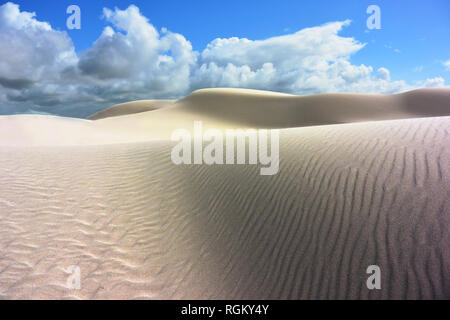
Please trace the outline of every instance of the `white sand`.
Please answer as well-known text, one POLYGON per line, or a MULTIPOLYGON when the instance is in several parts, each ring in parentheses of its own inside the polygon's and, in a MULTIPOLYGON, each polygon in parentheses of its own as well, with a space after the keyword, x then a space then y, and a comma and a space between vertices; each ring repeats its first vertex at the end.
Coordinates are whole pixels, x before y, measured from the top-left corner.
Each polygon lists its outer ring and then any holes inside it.
POLYGON ((192 129, 194 120, 203 120, 205 130, 209 128, 286 128, 367 121, 443 116, 450 115, 450 89, 425 89, 394 95, 330 94, 307 96, 298 96, 262 91, 239 89, 205 89, 196 91, 185 98, 174 102, 165 100, 158 104, 154 102, 155 109, 142 112, 142 108, 152 108, 147 100, 127 103, 114 106, 94 115, 95 121, 40 115, 26 115, 0 116, 0 146, 56 146, 91 145, 138 142, 153 140, 168 140, 174 130, 179 128, 192 129), (116 116, 119 109, 121 116, 116 116))
POLYGON ((449 298, 450 262, 450 165, 450 89, 431 89, 391 96, 336 94, 304 97, 228 89, 199 91, 186 98, 150 111, 136 111, 105 112, 96 121, 34 115, 0 116, 0 298, 12 299, 67 298, 101 299, 118 298, 179 298, 276 299, 281 298, 358 299, 449 298), (259 176, 259 167, 251 165, 177 166, 171 162, 170 153, 173 143, 167 140, 174 128, 192 128, 192 120, 203 120, 207 127, 282 127, 280 138, 280 172, 273 176, 259 176), (382 290, 366 289, 366 267, 372 264, 380 265, 382 272, 382 290), (81 269, 81 290, 68 289, 66 267, 77 264, 81 269))

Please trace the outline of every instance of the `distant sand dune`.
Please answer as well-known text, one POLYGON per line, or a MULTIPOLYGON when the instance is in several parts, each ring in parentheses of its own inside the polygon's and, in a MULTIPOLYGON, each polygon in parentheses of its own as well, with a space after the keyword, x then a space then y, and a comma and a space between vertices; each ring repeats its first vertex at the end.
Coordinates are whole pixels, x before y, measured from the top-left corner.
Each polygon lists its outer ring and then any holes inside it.
POLYGON ((194 120, 202 120, 205 128, 284 128, 331 124, 427 117, 450 116, 450 87, 437 89, 422 89, 396 95, 328 94, 305 96, 298 96, 262 91, 238 89, 205 89, 196 91, 185 98, 174 102, 168 101, 157 102, 139 101, 117 105, 91 116, 96 121, 38 115, 26 115, 0 116, 0 146, 14 146, 91 145, 121 143, 142 142, 153 140, 169 139, 173 131, 179 128, 192 129, 194 120), (146 112, 146 108, 153 109, 146 112))
POLYGON ((443 116, 450 115, 450 87, 441 89, 422 89, 395 95, 377 95, 341 93, 301 96, 267 93, 261 91, 256 94, 252 90, 226 89, 205 89, 196 91, 175 104, 182 110, 188 110, 195 113, 219 118, 225 121, 239 123, 244 126, 274 128, 283 128, 366 121, 399 119, 432 116, 443 116))
POLYGON ((450 213, 450 137, 449 94, 448 89, 419 91, 381 98, 379 106, 365 100, 366 96, 326 95, 323 103, 313 101, 320 98, 232 91, 226 105, 218 98, 224 90, 198 92, 170 106, 151 111, 106 118, 94 121, 41 116, 9 116, 0 118, 0 298, 134 299, 313 299, 450 299, 450 213), (280 129, 280 170, 275 176, 260 176, 258 165, 174 165, 169 158, 173 142, 165 140, 176 125, 189 126, 200 115, 212 126, 268 125, 271 116, 275 127, 294 123, 298 126, 320 123, 385 120, 368 122, 280 129), (381 267, 381 290, 368 290, 366 268, 374 264, 381 267), (67 289, 66 284, 70 264, 81 267, 81 290, 67 289), (269 115, 247 114, 246 106, 273 112, 278 98, 282 111, 269 115), (296 108, 310 110, 306 119, 291 113, 296 108), (227 106, 241 116, 241 122, 221 110, 227 106), (283 104, 284 99, 302 100, 302 105, 283 104), (398 116, 427 118, 390 120, 398 116), (339 110, 330 115, 324 105, 339 110), (321 121, 313 105, 324 113, 321 121), (390 112, 387 100, 396 102, 390 112), (339 101, 334 107, 326 101, 339 101), (352 105, 356 100, 361 106, 352 105))
POLYGON ((173 104, 175 100, 138 100, 119 104, 112 106, 104 110, 102 110, 88 117, 88 119, 92 120, 96 120, 105 118, 138 113, 155 110, 169 106, 173 104))

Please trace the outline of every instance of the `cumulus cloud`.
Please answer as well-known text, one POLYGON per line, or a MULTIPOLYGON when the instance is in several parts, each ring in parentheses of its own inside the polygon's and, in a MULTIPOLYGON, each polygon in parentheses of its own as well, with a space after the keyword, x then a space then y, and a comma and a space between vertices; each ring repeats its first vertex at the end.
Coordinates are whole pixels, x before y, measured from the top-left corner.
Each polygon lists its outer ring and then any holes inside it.
POLYGON ((124 78, 147 82, 150 88, 155 87, 169 87, 172 81, 177 85, 184 83, 183 88, 175 87, 168 90, 178 92, 187 88, 190 66, 195 63, 195 55, 190 44, 182 35, 166 31, 161 35, 148 21, 145 17, 140 14, 139 9, 132 4, 127 10, 117 10, 104 9, 103 14, 104 18, 116 28, 117 32, 110 26, 106 27, 101 35, 91 48, 82 55, 78 65, 83 74, 92 76, 101 79, 120 79, 124 78))
POLYGON ((34 13, 21 12, 18 5, 10 3, 0 6, 0 42, 2 46, 0 53, 0 112, 5 113, 23 112, 31 106, 46 101, 55 101, 59 99, 57 95, 59 83, 64 82, 62 75, 65 69, 77 63, 78 59, 72 42, 67 33, 52 29, 50 24, 36 20, 34 13))
POLYGON ((35 14, 27 12, 20 12, 19 6, 11 3, 7 3, 0 7, 0 43, 2 43, 2 48, 0 51, 0 77, 7 80, 2 83, 14 83, 15 79, 22 79, 32 81, 48 80, 49 76, 57 78, 62 70, 66 67, 72 65, 77 62, 77 57, 71 40, 65 32, 53 30, 49 24, 45 22, 41 22, 35 19, 35 14))
MULTIPOLYGON (((136 99, 163 98, 176 98, 187 94, 194 89, 209 87, 240 87, 270 90, 298 94, 329 92, 368 92, 389 93, 415 88, 404 81, 392 81, 389 70, 383 66, 375 71, 368 65, 353 65, 349 58, 366 46, 353 38, 339 35, 340 31, 351 23, 347 20, 304 29, 294 33, 262 40, 253 40, 242 38, 218 38, 210 42, 202 52, 194 51, 189 41, 182 35, 165 29, 157 30, 135 5, 131 5, 126 10, 104 8, 102 17, 107 25, 93 45, 85 51, 77 55, 72 41, 66 32, 53 29, 49 23, 38 20, 34 13, 21 11, 18 5, 9 2, 0 7, 0 40, 3 45, 0 51, 0 113, 45 112, 82 117, 115 103, 136 99)), ((444 86, 443 78, 422 80, 421 86, 444 86)))
POLYGON ((165 97, 176 97, 188 91, 190 83, 190 73, 196 62, 196 55, 190 43, 182 35, 165 30, 159 33, 140 12, 136 6, 132 5, 125 10, 112 10, 104 8, 103 13, 104 19, 112 25, 105 28, 92 47, 82 54, 78 63, 78 68, 82 76, 86 76, 96 80, 97 87, 110 96, 116 96, 115 92, 128 93, 130 99, 154 97, 158 98, 165 97))
POLYGON ((292 34, 261 40, 254 41, 247 39, 232 38, 226 39, 216 39, 209 44, 199 57, 198 67, 193 74, 193 88, 208 86, 211 82, 216 86, 242 86, 294 93, 306 93, 338 90, 343 88, 346 84, 360 80, 370 74, 371 68, 363 65, 359 66, 351 65, 348 60, 351 55, 365 46, 351 38, 340 37, 337 33, 351 21, 331 23, 318 27, 304 29, 292 34))

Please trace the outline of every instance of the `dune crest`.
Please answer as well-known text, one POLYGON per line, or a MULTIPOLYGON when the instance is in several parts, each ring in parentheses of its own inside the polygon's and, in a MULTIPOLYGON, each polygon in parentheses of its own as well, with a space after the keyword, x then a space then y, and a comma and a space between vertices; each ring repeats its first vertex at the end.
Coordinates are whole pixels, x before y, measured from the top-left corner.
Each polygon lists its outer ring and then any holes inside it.
POLYGON ((247 126, 274 128, 283 128, 367 121, 401 119, 407 118, 445 116, 450 115, 450 88, 434 88, 432 89, 423 89, 392 95, 368 94, 333 93, 301 96, 253 90, 231 89, 207 89, 199 90, 180 100, 175 104, 182 110, 187 110, 208 116, 220 118, 226 121, 237 122, 247 126))
POLYGON ((0 116, 0 146, 100 145, 105 144, 141 142, 152 140, 168 140, 174 130, 180 128, 191 129, 195 120, 203 121, 205 128, 289 128, 309 126, 426 117, 450 116, 450 88, 423 89, 392 95, 377 95, 340 93, 300 96, 256 90, 219 88, 198 90, 186 97, 176 101, 166 100, 149 100, 130 102, 110 107, 91 116, 89 120, 84 120, 40 115, 30 116, 26 115, 0 116))
POLYGON ((124 115, 133 114, 155 110, 169 106, 173 104, 175 100, 137 100, 114 105, 98 112, 88 117, 89 120, 95 120, 124 115))

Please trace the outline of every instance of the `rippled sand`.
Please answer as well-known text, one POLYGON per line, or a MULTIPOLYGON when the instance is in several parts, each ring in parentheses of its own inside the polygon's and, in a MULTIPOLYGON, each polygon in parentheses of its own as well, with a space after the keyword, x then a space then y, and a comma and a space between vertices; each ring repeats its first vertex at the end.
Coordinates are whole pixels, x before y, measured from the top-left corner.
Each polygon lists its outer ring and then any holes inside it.
POLYGON ((135 298, 156 299, 242 299, 385 299, 450 298, 450 197, 450 134, 450 116, 280 129, 280 170, 275 176, 260 176, 258 165, 174 165, 169 157, 174 142, 165 139, 96 145, 37 145, 0 147, 0 299, 76 298, 86 299, 135 298), (381 267, 381 290, 368 290, 366 268, 374 264, 381 267), (71 264, 81 269, 81 289, 68 289, 66 285, 71 264))

